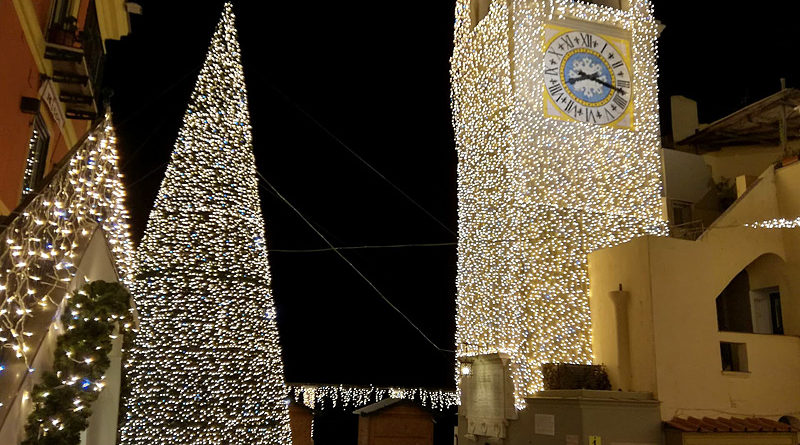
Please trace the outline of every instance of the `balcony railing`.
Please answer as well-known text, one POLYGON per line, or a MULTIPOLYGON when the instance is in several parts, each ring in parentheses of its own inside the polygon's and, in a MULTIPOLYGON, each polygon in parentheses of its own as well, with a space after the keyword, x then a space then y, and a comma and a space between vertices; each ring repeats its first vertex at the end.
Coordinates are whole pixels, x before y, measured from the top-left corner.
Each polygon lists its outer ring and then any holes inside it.
POLYGON ((705 232, 705 226, 701 220, 697 220, 686 223, 675 225, 670 225, 669 228, 671 237, 685 239, 695 241, 705 232))
POLYGON ((65 106, 67 119, 94 119, 98 113, 99 92, 104 54, 94 2, 90 3, 83 29, 79 30, 76 17, 54 17, 47 31, 45 58, 52 62, 53 68, 52 81, 59 84, 60 94, 59 98, 65 106))

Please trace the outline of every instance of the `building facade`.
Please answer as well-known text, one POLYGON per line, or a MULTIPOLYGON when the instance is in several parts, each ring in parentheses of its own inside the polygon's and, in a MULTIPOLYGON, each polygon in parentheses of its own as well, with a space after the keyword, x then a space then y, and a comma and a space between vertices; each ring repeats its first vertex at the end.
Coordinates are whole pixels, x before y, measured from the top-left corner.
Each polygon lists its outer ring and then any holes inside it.
MULTIPOLYGON (((133 266, 132 246, 128 232, 125 194, 117 164, 116 140, 110 114, 104 110, 101 93, 105 42, 129 34, 129 11, 139 7, 119 0, 11 0, 0 2, 0 152, 0 269, 0 391, 0 443, 14 445, 25 439, 24 426, 33 407, 33 389, 43 373, 51 368, 57 340, 64 328, 58 319, 65 308, 65 296, 89 281, 100 280, 129 283, 133 266)), ((89 428, 82 433, 83 445, 114 443, 116 436, 121 368, 121 337, 116 338, 104 388, 94 405, 89 428)))
POLYGON ((668 443, 794 443, 798 426, 800 354, 797 282, 800 214, 797 153, 800 101, 795 90, 787 89, 709 125, 698 124, 696 105, 686 98, 673 98, 674 148, 662 149, 656 103, 655 42, 659 28, 648 1, 608 2, 465 0, 457 2, 454 54, 452 60, 452 102, 458 154, 459 241, 456 338, 461 400, 458 431, 459 444, 488 443, 668 443), (606 364, 613 391, 584 391, 577 387, 542 392, 542 363, 606 364))
POLYGON ((10 214, 27 195, 31 194, 49 173, 90 128, 92 120, 103 115, 102 78, 106 39, 120 39, 130 31, 129 10, 138 11, 138 7, 121 0, 10 0, 0 3, 0 51, 3 61, 0 66, 0 133, 2 160, 0 167, 0 216, 10 214))
MULTIPOLYGON (((691 130, 677 133, 680 163, 667 164, 667 178, 679 178, 687 172, 669 170, 699 163, 707 168, 705 176, 713 185, 722 183, 735 190, 732 204, 719 206, 719 216, 697 237, 687 239, 647 237, 589 254, 591 305, 594 318, 593 340, 596 363, 606 363, 614 389, 652 392, 661 402, 661 417, 665 422, 676 418, 758 417, 797 426, 800 415, 800 282, 797 278, 800 270, 800 194, 800 164, 796 163, 800 124, 795 108, 800 104, 798 91, 786 89, 709 125, 698 126, 695 118, 691 130)), ((708 184, 684 182, 684 196, 701 196, 708 184)), ((685 109, 688 100, 681 98, 679 105, 685 109)), ((690 201, 692 211, 698 204, 690 201)))
POLYGON ((785 90, 705 127, 696 125, 682 141, 703 141, 701 146, 683 145, 680 150, 664 148, 665 200, 671 215, 685 210, 689 223, 700 217, 699 231, 671 224, 671 236, 645 236, 588 254, 588 267, 594 363, 605 366, 612 390, 582 390, 580 386, 541 391, 526 399, 526 408, 518 411, 513 406, 512 362, 506 354, 487 354, 462 361, 461 406, 459 410, 459 444, 469 443, 566 443, 741 444, 794 444, 800 427, 800 293, 800 250, 800 165, 797 161, 800 121, 792 111, 800 104, 793 91, 785 90), (786 116, 784 133, 778 122, 786 116), (736 195, 727 203, 729 191, 736 195))

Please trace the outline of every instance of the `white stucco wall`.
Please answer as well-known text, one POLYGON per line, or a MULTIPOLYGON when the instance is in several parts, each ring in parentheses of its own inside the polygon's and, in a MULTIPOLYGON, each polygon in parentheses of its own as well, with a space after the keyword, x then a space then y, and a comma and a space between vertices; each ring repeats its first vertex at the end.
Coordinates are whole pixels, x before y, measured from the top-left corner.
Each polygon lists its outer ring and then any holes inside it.
POLYGON ((699 126, 698 111, 697 102, 691 99, 678 95, 670 96, 670 105, 673 141, 678 142, 688 137, 693 135, 699 126))
POLYGON ((800 169, 791 166, 772 173, 771 169, 764 173, 757 184, 744 195, 697 241, 655 237, 640 238, 624 245, 593 252, 589 258, 590 291, 593 320, 593 344, 596 362, 607 364, 613 385, 619 381, 616 329, 609 292, 618 289, 619 284, 630 293, 629 311, 632 387, 623 389, 653 392, 661 402, 661 418, 669 419, 676 415, 715 416, 738 414, 774 417, 800 414, 800 337, 800 318, 798 314, 798 275, 794 261, 799 253, 800 242, 787 243, 787 238, 799 236, 795 231, 742 228, 741 224, 779 217, 790 211, 800 210, 800 169), (752 289, 777 280, 780 287, 786 332, 785 336, 724 332, 718 332, 715 299, 735 275, 752 264, 752 289), (719 341, 746 343, 750 373, 722 373, 719 341), (770 265, 780 270, 769 270, 770 265))
POLYGON ((713 185, 711 178, 711 169, 705 162, 703 156, 671 149, 662 149, 665 168, 665 189, 667 198, 695 203, 701 200, 713 185))
POLYGON ((710 152, 703 155, 704 160, 711 168, 713 178, 715 182, 720 182, 723 178, 732 179, 740 175, 745 175, 758 176, 768 167, 783 157, 783 150, 779 147, 749 146, 743 146, 739 147, 725 147, 718 151, 710 152))

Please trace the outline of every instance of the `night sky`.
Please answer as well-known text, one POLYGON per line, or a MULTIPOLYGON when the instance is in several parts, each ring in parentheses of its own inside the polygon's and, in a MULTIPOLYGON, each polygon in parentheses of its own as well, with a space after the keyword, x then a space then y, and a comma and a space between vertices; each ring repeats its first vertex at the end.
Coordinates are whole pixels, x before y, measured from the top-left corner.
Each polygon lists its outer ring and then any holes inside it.
MULTIPOLYGON (((235 2, 254 138, 255 154, 259 171, 337 246, 454 243, 456 227, 456 160, 449 104, 449 58, 451 54, 454 1, 392 2, 354 1, 235 2), (344 143, 434 216, 428 216, 349 152, 344 143)), ((287 381, 298 382, 453 387, 453 354, 435 349, 384 302, 333 252, 280 252, 286 250, 325 248, 325 244, 280 200, 262 188, 261 193, 287 381)), ((105 85, 113 90, 112 104, 133 220, 134 237, 138 243, 161 180, 196 77, 222 9, 222 1, 141 1, 145 15, 132 17, 132 34, 119 42, 109 41, 105 85)), ((800 6, 770 1, 770 8, 737 10, 731 2, 654 0, 657 18, 667 26, 660 39, 660 91, 663 129, 669 128, 668 96, 681 93, 700 102, 700 120, 707 123, 778 90, 780 77, 787 77, 789 86, 799 85, 793 29, 800 6), (707 9, 686 11, 688 5, 702 4, 707 9)), ((343 253, 441 348, 453 349, 455 302, 456 249, 450 246, 348 250, 343 253)))

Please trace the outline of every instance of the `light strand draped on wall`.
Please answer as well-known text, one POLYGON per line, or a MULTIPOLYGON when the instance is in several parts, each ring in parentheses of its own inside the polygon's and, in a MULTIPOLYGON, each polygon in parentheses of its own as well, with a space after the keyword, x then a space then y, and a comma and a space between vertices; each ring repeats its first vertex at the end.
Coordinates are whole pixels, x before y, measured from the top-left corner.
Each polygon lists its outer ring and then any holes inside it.
POLYGON ((64 160, 65 164, 53 173, 53 177, 34 195, 17 216, 10 221, 0 237, 0 345, 13 350, 17 358, 28 363, 32 346, 26 339, 37 335, 26 328, 26 324, 37 317, 50 317, 67 292, 68 285, 79 271, 76 264, 97 229, 101 229, 106 237, 119 279, 129 287, 134 267, 133 246, 129 232, 129 215, 124 203, 126 194, 119 171, 115 132, 109 111, 100 122, 64 160))
POLYGON ((629 9, 623 10, 572 0, 492 0, 487 15, 477 23, 472 23, 471 0, 456 1, 454 47, 451 63, 451 100, 458 158, 458 208, 459 230, 457 285, 457 358, 502 351, 510 357, 516 407, 523 408, 525 398, 542 388, 541 364, 549 362, 592 363, 591 316, 589 308, 587 254, 596 249, 615 245, 645 234, 667 235, 661 207, 661 168, 657 92, 656 42, 657 26, 649 0, 632 0, 629 9), (587 22, 608 27, 629 36, 632 62, 632 124, 630 129, 550 118, 544 112, 543 50, 546 24, 567 21, 578 27, 587 22))

